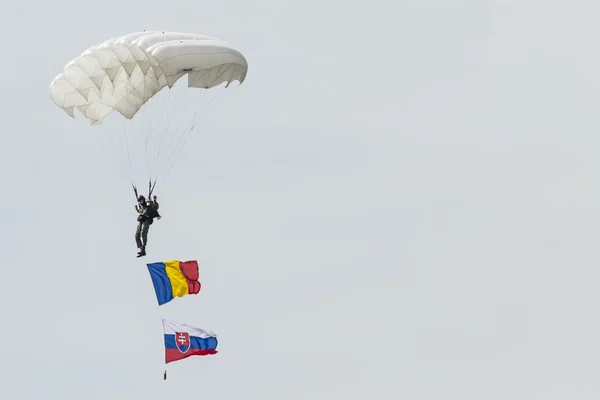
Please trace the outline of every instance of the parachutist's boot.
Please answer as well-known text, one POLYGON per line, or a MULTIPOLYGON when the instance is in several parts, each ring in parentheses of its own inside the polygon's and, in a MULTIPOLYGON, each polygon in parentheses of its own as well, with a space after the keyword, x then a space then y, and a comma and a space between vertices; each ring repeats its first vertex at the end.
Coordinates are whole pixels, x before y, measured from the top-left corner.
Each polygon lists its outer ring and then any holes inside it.
POLYGON ((143 246, 139 252, 137 258, 138 256, 138 258, 146 255, 145 246, 143 246))

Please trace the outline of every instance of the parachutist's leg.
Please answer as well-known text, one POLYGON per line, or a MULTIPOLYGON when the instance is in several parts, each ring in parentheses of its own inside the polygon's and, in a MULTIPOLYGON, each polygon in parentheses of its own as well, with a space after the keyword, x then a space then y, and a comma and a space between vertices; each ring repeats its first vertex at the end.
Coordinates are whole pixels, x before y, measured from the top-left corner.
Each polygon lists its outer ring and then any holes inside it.
POLYGON ((143 223, 141 222, 139 222, 137 226, 135 237, 136 243, 138 249, 142 249, 143 245, 141 240, 142 228, 143 223))
POLYGON ((141 257, 147 255, 145 250, 147 242, 147 238, 149 227, 149 221, 144 221, 139 223, 136 232, 136 241, 139 251, 137 257, 141 257))
MULTIPOLYGON (((141 235, 142 242, 138 242, 138 246, 140 249, 137 256, 138 258, 146 255, 146 251, 147 237, 149 226, 149 221, 140 222, 138 226, 138 231, 141 235)), ((136 238, 138 238, 138 241, 140 235, 136 235, 136 238)))
POLYGON ((147 240, 149 228, 149 221, 145 221, 144 223, 143 221, 143 225, 141 233, 143 243, 143 247, 144 251, 147 244, 147 240))

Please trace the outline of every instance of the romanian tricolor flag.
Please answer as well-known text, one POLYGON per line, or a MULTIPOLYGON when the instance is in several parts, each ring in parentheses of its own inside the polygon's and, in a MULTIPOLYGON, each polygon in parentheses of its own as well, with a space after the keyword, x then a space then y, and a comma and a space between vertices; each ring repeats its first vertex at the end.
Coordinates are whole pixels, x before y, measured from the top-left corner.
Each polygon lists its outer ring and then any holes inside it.
POLYGON ((152 263, 147 265, 154 287, 159 305, 163 305, 176 297, 181 297, 190 294, 195 294, 199 293, 201 286, 199 279, 199 268, 196 260, 183 262, 173 261, 152 263))

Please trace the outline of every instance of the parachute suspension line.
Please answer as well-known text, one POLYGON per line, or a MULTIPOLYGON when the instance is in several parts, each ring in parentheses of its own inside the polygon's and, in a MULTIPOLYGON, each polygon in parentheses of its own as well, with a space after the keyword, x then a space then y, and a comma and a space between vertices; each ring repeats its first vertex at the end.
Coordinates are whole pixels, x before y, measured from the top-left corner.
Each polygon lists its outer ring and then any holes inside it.
POLYGON ((159 138, 155 143, 151 158, 152 162, 152 168, 150 171, 150 176, 155 176, 159 157, 165 141, 168 134, 169 134, 170 130, 171 123, 174 118, 174 110, 179 108, 175 107, 177 103, 181 102, 181 98, 177 98, 176 100, 173 100, 172 92, 173 91, 169 90, 168 95, 170 104, 170 108, 168 114, 167 121, 163 125, 163 131, 158 134, 159 138))
POLYGON ((165 157, 162 157, 167 139, 169 139, 167 147, 171 148, 173 142, 176 138, 177 133, 185 130, 185 128, 178 126, 173 128, 173 121, 176 120, 180 124, 184 119, 184 115, 187 110, 194 105, 194 102, 204 94, 204 90, 192 90, 188 88, 184 93, 189 94, 191 90, 193 94, 193 99, 186 104, 185 107, 180 108, 180 103, 185 100, 185 96, 178 96, 177 103, 172 106, 180 111, 175 119, 174 113, 171 113, 166 129, 173 133, 167 136, 171 138, 167 138, 166 131, 162 138, 162 140, 157 149, 155 156, 155 162, 159 173, 163 168, 160 167, 160 161, 165 157))
MULTIPOLYGON (((168 167, 168 169, 161 182, 161 186, 169 175, 174 165, 174 161, 171 165, 169 162, 172 156, 177 153, 178 154, 185 146, 192 133, 196 128, 197 126, 202 124, 205 121, 201 119, 199 123, 194 123, 194 119, 200 110, 198 107, 192 117, 190 122, 192 125, 187 133, 182 144, 180 139, 176 148, 171 154, 167 160, 165 168, 168 167)), ((217 97, 216 95, 211 98, 209 103, 207 107, 207 110, 211 108, 215 104, 215 100, 217 97)), ((221 95, 221 98, 224 98, 228 93, 225 89, 221 95)))
POLYGON ((179 107, 176 107, 177 104, 183 101, 180 97, 174 97, 173 93, 173 89, 169 89, 165 95, 166 99, 163 101, 162 112, 163 110, 160 126, 157 126, 156 133, 156 139, 154 142, 149 156, 151 161, 149 171, 148 170, 150 177, 156 178, 158 163, 160 157, 160 153, 168 136, 173 136, 174 134, 170 134, 171 130, 171 122, 175 119, 181 120, 175 111, 180 111, 179 107), (166 102, 171 104, 163 104, 166 102))
MULTIPOLYGON (((145 171, 139 171, 150 181, 154 180, 151 191, 157 186, 161 186, 170 174, 175 162, 175 157, 183 150, 191 135, 200 126, 195 119, 200 111, 207 111, 215 104, 217 100, 224 97, 228 94, 226 89, 230 84, 213 87, 210 93, 215 92, 213 97, 205 93, 210 89, 185 87, 183 95, 178 95, 177 91, 182 89, 183 80, 181 80, 180 86, 166 87, 158 93, 159 100, 152 102, 146 102, 142 107, 139 117, 135 119, 141 123, 141 129, 133 129, 126 125, 125 146, 129 168, 129 176, 132 183, 141 176, 132 171, 132 165, 136 165, 145 171), (138 143, 143 154, 137 153, 139 157, 144 159, 132 163, 129 139, 138 143), (202 99, 208 95, 206 110, 202 105, 202 99), (134 132, 139 135, 139 139, 129 138, 134 132), (191 118, 186 114, 189 110, 192 114, 191 118), (222 89, 223 93, 219 96, 218 89, 222 89)), ((214 78, 218 80, 223 73, 228 71, 226 67, 214 78)))
POLYGON ((131 181, 133 168, 130 154, 129 153, 128 143, 123 141, 122 136, 126 136, 126 131, 127 125, 123 121, 120 126, 113 129, 108 128, 110 133, 101 132, 99 142, 102 148, 108 153, 108 150, 102 140, 106 140, 112 149, 111 154, 107 154, 107 158, 113 167, 120 167, 118 171, 122 174, 124 179, 131 181), (125 152, 126 158, 123 156, 122 152, 125 152))
POLYGON ((164 118, 165 110, 165 96, 169 95, 168 90, 164 89, 155 96, 158 97, 152 105, 153 108, 157 108, 157 112, 150 112, 150 118, 151 120, 148 129, 146 129, 146 138, 143 151, 144 157, 145 174, 150 180, 152 176, 153 165, 152 154, 156 145, 156 142, 160 137, 159 129, 160 131, 161 122, 164 118))
MULTIPOLYGON (((148 157, 149 148, 153 147, 155 132, 157 137, 159 136, 156 132, 156 128, 160 123, 160 117, 155 116, 154 108, 164 111, 164 107, 160 106, 164 103, 164 98, 160 95, 153 101, 146 101, 140 108, 140 113, 131 120, 125 120, 124 144, 130 168, 129 179, 133 182, 142 177, 139 175, 148 176, 148 172, 152 166, 148 164, 152 161, 148 157), (133 128, 128 125, 139 123, 138 128, 133 128), (135 146, 130 149, 129 139, 135 146), (136 158, 135 162, 131 161, 134 154, 136 158), (134 172, 133 165, 137 166, 134 172), (133 149, 134 153, 130 153, 133 149)), ((146 96, 146 83, 144 80, 144 96, 146 96)))
MULTIPOLYGON (((150 127, 146 128, 145 125, 146 116, 148 113, 147 111, 148 107, 148 103, 147 101, 142 105, 141 110, 142 113, 141 118, 141 133, 140 135, 142 139, 142 143, 144 144, 145 149, 147 149, 149 138, 148 132, 146 131, 150 130, 151 125, 149 121, 148 126, 150 127)), ((146 99, 146 79, 144 79, 144 91, 143 98, 146 99)), ((144 160, 144 164, 146 162, 145 158, 144 160)))
POLYGON ((131 159, 131 155, 129 151, 129 145, 127 141, 127 125, 123 121, 121 128, 115 129, 116 133, 112 134, 108 134, 109 139, 118 150, 115 154, 114 158, 119 157, 120 161, 117 162, 118 165, 121 165, 124 171, 123 172, 127 180, 132 180, 133 170, 133 164, 131 159), (125 157, 123 157, 123 152, 125 153, 125 157))
MULTIPOLYGON (((194 119, 198 113, 201 108, 200 104, 196 109, 194 113, 188 122, 179 129, 181 133, 177 142, 173 147, 173 142, 176 136, 172 136, 171 140, 168 146, 171 150, 166 158, 166 161, 164 161, 164 166, 161 171, 157 178, 168 168, 167 176, 170 171, 173 165, 169 163, 173 157, 177 154, 183 149, 183 145, 180 146, 182 140, 185 138, 184 143, 187 142, 187 139, 194 128, 194 119)), ((195 97, 198 98, 205 97, 206 90, 202 90, 197 93, 195 97)), ((195 103, 188 103, 186 109, 192 106, 195 103)), ((166 174, 161 182, 161 186, 166 178, 166 174)))
MULTIPOLYGON (((152 107, 152 111, 149 115, 148 119, 154 119, 158 118, 152 114, 160 115, 159 120, 154 123, 150 123, 150 129, 143 130, 150 133, 144 141, 144 157, 147 175, 150 179, 154 178, 157 179, 157 175, 163 172, 160 163, 164 157, 164 150, 167 143, 171 146, 173 141, 176 139, 175 135, 179 134, 179 126, 184 119, 179 116, 195 103, 189 103, 184 107, 179 107, 179 103, 185 102, 188 96, 178 96, 174 93, 179 89, 176 87, 170 90, 166 88, 156 96, 160 98, 143 108, 152 107), (172 129, 174 121, 178 121, 177 125, 177 129, 172 129), (161 111, 153 112, 154 108, 158 108, 161 111)), ((190 92, 196 97, 201 96, 204 91, 194 89, 190 92)), ((145 109, 143 119, 145 121, 145 109)))
MULTIPOLYGON (((184 147, 192 133, 196 128, 200 124, 205 121, 203 120, 199 123, 194 123, 194 119, 200 110, 199 106, 194 113, 191 119, 192 127, 184 134, 185 140, 180 144, 182 137, 178 143, 175 150, 172 151, 170 155, 165 164, 165 168, 169 167, 158 185, 159 188, 165 182, 171 171, 175 163, 168 164, 173 155, 180 152, 184 147)), ((215 104, 215 100, 218 96, 221 99, 225 98, 228 94, 228 91, 224 88, 223 93, 219 96, 215 95, 210 101, 207 107, 207 111, 215 104)))
POLYGON ((151 177, 153 171, 155 167, 155 158, 154 154, 156 153, 158 144, 162 139, 163 141, 163 136, 161 128, 164 129, 165 127, 165 120, 171 111, 168 107, 172 97, 171 98, 172 93, 170 89, 163 91, 164 94, 161 99, 160 112, 160 117, 157 124, 155 131, 155 137, 152 142, 151 151, 150 155, 148 153, 150 163, 148 172, 151 177))
MULTIPOLYGON (((170 174, 176 161, 176 157, 183 149, 194 131, 201 130, 204 118, 195 119, 199 113, 207 112, 220 100, 228 95, 228 84, 214 87, 210 89, 176 86, 172 88, 166 87, 158 93, 158 99, 151 100, 143 104, 139 114, 131 120, 125 119, 119 129, 107 135, 112 145, 121 149, 117 152, 125 156, 120 162, 113 160, 113 165, 122 165, 121 173, 135 187, 135 182, 144 176, 149 180, 149 193, 153 193, 156 188, 162 186, 170 174), (129 126, 133 123, 138 123, 138 128, 129 126), (183 94, 176 92, 183 89, 183 94)), ((118 154, 113 153, 111 158, 117 158, 118 154)), ((104 151, 109 152, 103 144, 104 151)))
POLYGON ((158 92, 153 102, 149 106, 153 108, 157 107, 160 112, 159 113, 149 112, 149 126, 146 133, 147 134, 146 145, 144 149, 144 164, 146 168, 145 172, 148 176, 152 166, 152 161, 149 154, 155 146, 155 142, 159 136, 158 132, 164 111, 165 95, 169 95, 167 88, 165 88, 158 92))
MULTIPOLYGON (((188 124, 182 124, 171 129, 173 120, 174 120, 172 113, 167 128, 173 133, 169 135, 170 139, 166 148, 171 150, 171 154, 173 151, 173 143, 177 136, 183 136, 187 130, 186 125, 191 124, 191 120, 188 124)), ((165 148, 165 143, 167 139, 167 134, 166 131, 155 155, 155 164, 156 168, 155 171, 159 176, 161 172, 163 172, 167 165, 162 166, 160 161, 164 162, 163 151, 165 148)), ((183 113, 193 106, 195 101, 203 96, 205 90, 199 90, 193 95, 194 99, 186 104, 186 106, 181 109, 177 119, 179 123, 184 122, 183 113)), ((182 101, 183 96, 181 96, 178 101, 182 101)))
MULTIPOLYGON (((103 144, 100 138, 98 141, 100 145, 100 146, 106 154, 106 158, 110 163, 110 164, 114 166, 116 164, 122 164, 116 160, 117 156, 115 156, 114 152, 109 151, 104 143, 103 144)), ((119 168, 119 172, 125 180, 129 180, 130 176, 127 173, 127 172, 126 168, 119 168)), ((108 135, 111 144, 112 142, 114 147, 114 139, 112 135, 108 135)), ((101 133, 100 136, 102 136, 101 133)))
POLYGON ((119 129, 113 130, 111 134, 106 135, 118 151, 113 152, 111 159, 120 158, 119 162, 112 160, 112 165, 122 165, 121 171, 130 182, 134 183, 143 176, 147 179, 153 177, 155 164, 151 155, 156 151, 157 143, 165 139, 161 135, 161 131, 165 130, 165 120, 170 117, 167 97, 171 98, 170 90, 163 90, 154 101, 149 101, 142 105, 140 113, 131 120, 125 119, 119 129))
POLYGON ((134 176, 132 163, 131 160, 131 155, 129 149, 129 137, 128 132, 129 124, 124 123, 125 127, 124 135, 125 137, 125 143, 127 155, 129 166, 129 171, 130 179, 132 179, 133 181, 134 176))
MULTIPOLYGON (((115 153, 125 152, 125 160, 118 164, 124 164, 123 167, 125 176, 134 186, 137 176, 139 173, 138 169, 143 168, 143 165, 140 165, 139 160, 134 160, 133 157, 138 156, 136 144, 141 141, 136 137, 133 137, 137 130, 131 128, 132 121, 126 118, 120 123, 123 125, 116 129, 116 133, 107 135, 118 149, 115 153)), ((146 113, 145 107, 143 106, 139 116, 133 120, 144 122, 144 117, 146 113)), ((144 129, 140 131, 140 137, 144 133, 144 129)), ((128 85, 131 90, 134 88, 128 85)))
MULTIPOLYGON (((143 105, 144 110, 144 114, 142 114, 142 127, 141 136, 143 137, 144 149, 144 155, 145 155, 147 150, 151 132, 152 128, 152 113, 150 112, 146 113, 146 111, 150 106, 148 102, 143 105), (146 120, 146 114, 148 118, 148 123, 146 128, 144 121, 146 120)), ((143 163, 147 168, 147 158, 144 156, 143 163)))
MULTIPOLYGON (((154 133, 157 128, 154 127, 160 126, 160 117, 156 122, 156 126, 153 120, 154 113, 152 111, 149 115, 149 126, 146 133, 146 139, 144 149, 144 166, 147 173, 151 167, 150 163, 151 161, 148 156, 149 148, 152 149, 154 141, 154 133)), ((164 97, 160 95, 165 93, 161 91, 158 93, 155 106, 162 112, 163 109, 164 97)))

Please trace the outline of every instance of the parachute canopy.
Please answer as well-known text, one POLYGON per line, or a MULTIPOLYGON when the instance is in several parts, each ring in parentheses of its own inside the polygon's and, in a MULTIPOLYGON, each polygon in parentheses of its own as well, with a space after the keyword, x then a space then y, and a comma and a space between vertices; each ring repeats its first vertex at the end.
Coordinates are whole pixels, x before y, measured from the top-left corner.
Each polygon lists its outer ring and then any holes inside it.
POLYGON ((236 80, 242 84, 246 77, 248 65, 244 56, 228 44, 218 39, 198 34, 155 31, 142 31, 110 39, 86 50, 78 57, 69 62, 61 73, 50 84, 50 95, 55 104, 73 118, 75 107, 94 125, 100 125, 105 117, 115 110, 128 119, 132 119, 144 104, 167 85, 170 89, 184 75, 188 74, 188 87, 209 89, 227 81, 227 85, 236 80))

